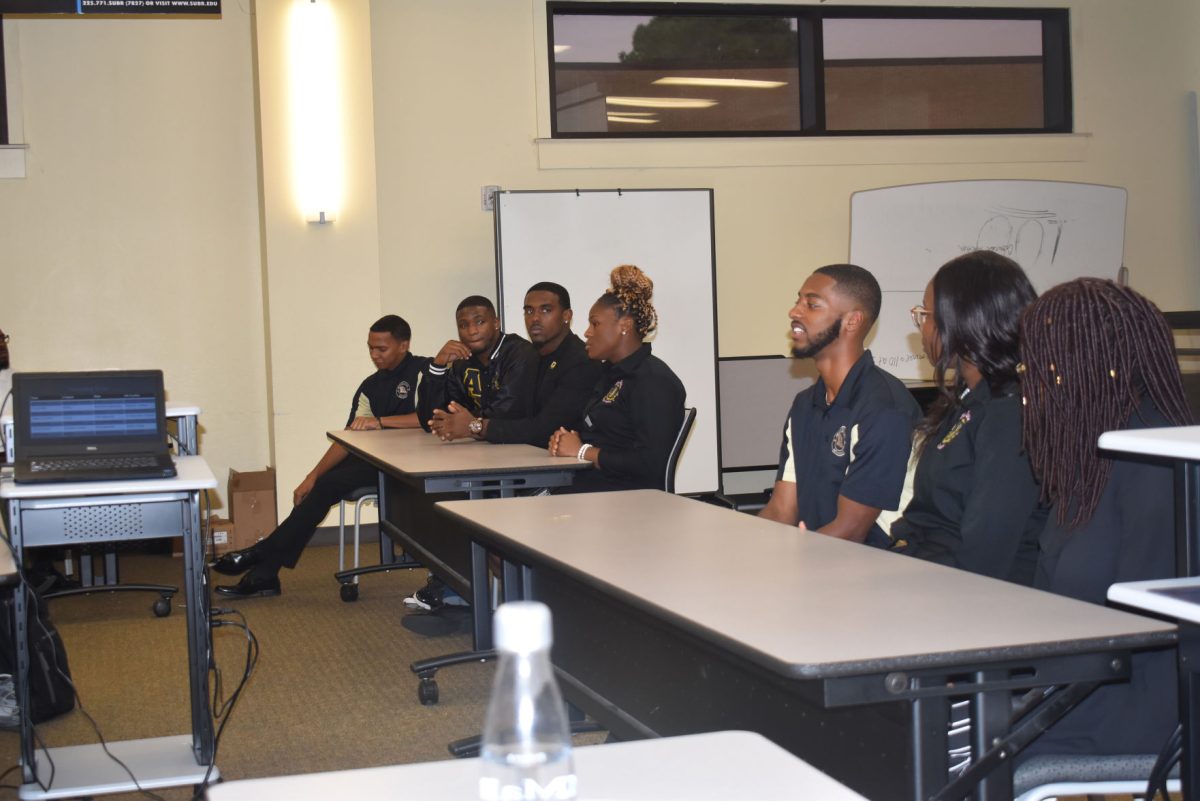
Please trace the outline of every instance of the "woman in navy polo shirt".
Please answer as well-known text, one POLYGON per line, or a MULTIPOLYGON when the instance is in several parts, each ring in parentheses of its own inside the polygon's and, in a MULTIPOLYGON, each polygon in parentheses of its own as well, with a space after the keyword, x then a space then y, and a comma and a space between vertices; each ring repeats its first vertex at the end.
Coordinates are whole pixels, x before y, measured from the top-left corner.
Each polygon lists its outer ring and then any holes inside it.
POLYGON ((652 303, 653 281, 634 265, 621 265, 611 272, 611 287, 591 306, 585 339, 589 359, 604 362, 604 372, 581 415, 579 431, 560 428, 549 441, 550 454, 591 462, 593 469, 577 472, 573 485, 557 492, 582 492, 663 487, 667 461, 683 419, 686 394, 683 384, 665 363, 653 355, 645 337, 656 329, 657 316, 652 303))
POLYGON ((913 497, 890 529, 894 549, 924 559, 1023 584, 1032 583, 1037 554, 1037 538, 1045 519, 1045 509, 1038 504, 1040 491, 1021 443, 1021 401, 1017 378, 1019 317, 1037 295, 1024 272, 1013 260, 989 251, 977 251, 955 258, 940 268, 927 286, 922 305, 911 310, 941 393, 918 428, 918 461, 913 482, 913 497))
MULTIPOLYGON (((1187 425, 1192 422, 1168 324, 1154 304, 1131 289, 1106 280, 1083 278, 1054 287, 1028 308, 1021 321, 1022 391, 1025 399, 1024 440, 1046 501, 1053 505, 1041 539, 1034 587, 1102 605, 1111 583, 1174 577, 1175 573, 1174 492, 1172 465, 1098 451, 1098 436, 1105 431, 1187 425)), ((1102 685, 1028 747, 1023 754, 1153 754, 1161 749, 1177 723, 1175 654, 1172 649, 1133 654, 1129 682, 1102 685)))

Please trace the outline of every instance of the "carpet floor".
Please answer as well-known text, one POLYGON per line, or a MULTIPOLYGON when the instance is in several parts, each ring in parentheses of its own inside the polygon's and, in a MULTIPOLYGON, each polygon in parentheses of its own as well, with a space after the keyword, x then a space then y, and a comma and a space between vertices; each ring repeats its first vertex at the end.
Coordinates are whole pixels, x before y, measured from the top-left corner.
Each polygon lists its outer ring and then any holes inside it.
MULTIPOLYGON (((242 611, 262 650, 258 664, 227 724, 219 746, 217 764, 225 780, 445 759, 448 741, 480 732, 492 675, 492 664, 467 664, 439 672, 440 704, 423 707, 416 698, 417 681, 408 666, 415 659, 470 649, 470 636, 465 623, 445 636, 425 637, 411 632, 400 623, 407 613, 401 600, 425 582, 424 570, 399 571, 363 577, 358 602, 342 603, 333 574, 337 567, 336 547, 310 547, 295 571, 282 572, 283 593, 280 597, 215 603, 242 611)), ((157 595, 145 593, 101 593, 51 600, 50 616, 62 635, 82 705, 96 720, 106 741, 189 733, 185 620, 180 593, 170 616, 156 619, 150 608, 157 595)), ((246 636, 230 626, 214 631, 214 649, 225 696, 233 692, 243 674, 246 636)), ((177 584, 182 578, 180 558, 132 554, 121 557, 122 580, 177 584)), ((97 736, 79 709, 37 727, 39 736, 49 747, 97 742, 97 736)), ((0 769, 16 764, 19 750, 15 732, 0 732, 0 769)), ((190 798, 191 789, 179 788, 157 791, 167 801, 190 798)), ((2 780, 7 786, 19 782, 16 770, 2 780)), ((4 789, 0 797, 16 797, 15 791, 4 789)), ((213 574, 218 584, 233 581, 213 574)))

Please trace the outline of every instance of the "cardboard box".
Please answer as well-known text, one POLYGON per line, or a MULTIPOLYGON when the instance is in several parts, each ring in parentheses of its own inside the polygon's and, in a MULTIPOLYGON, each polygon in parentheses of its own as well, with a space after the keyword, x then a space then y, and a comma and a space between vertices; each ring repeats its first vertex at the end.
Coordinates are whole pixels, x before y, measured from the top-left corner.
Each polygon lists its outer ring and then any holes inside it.
POLYGON ((243 544, 238 547, 247 547, 272 533, 277 524, 276 497, 276 477, 274 469, 269 467, 263 470, 242 472, 230 469, 227 489, 230 518, 235 528, 237 540, 243 544))
POLYGON ((235 526, 230 520, 213 515, 206 522, 204 538, 206 553, 218 556, 229 551, 236 549, 235 542, 235 526))

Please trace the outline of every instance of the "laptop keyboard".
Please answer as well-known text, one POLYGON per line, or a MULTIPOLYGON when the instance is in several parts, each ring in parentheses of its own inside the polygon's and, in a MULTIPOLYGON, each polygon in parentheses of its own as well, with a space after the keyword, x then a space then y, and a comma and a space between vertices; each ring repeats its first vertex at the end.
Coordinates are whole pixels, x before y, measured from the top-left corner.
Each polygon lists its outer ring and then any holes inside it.
POLYGON ((32 472, 68 471, 152 468, 156 467, 157 461, 153 456, 133 456, 75 457, 51 459, 42 458, 31 462, 30 466, 32 472))

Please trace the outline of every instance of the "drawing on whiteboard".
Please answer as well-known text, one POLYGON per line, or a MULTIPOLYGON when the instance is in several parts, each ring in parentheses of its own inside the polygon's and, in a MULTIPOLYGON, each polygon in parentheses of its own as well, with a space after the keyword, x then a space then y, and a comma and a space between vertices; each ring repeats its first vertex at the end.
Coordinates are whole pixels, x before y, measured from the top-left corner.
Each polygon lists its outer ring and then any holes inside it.
POLYGON ((974 244, 962 244, 959 249, 964 253, 976 250, 989 250, 1013 259, 1028 269, 1038 266, 1048 266, 1054 263, 1058 253, 1066 221, 1062 215, 1048 210, 1031 210, 1000 206, 987 211, 992 215, 980 228, 974 244))
POLYGON ((920 338, 914 335, 908 309, 920 302, 926 285, 939 266, 954 257, 976 249, 990 250, 1013 259, 1025 269, 1038 292, 1081 275, 1115 278, 1123 261, 1126 191, 1118 187, 1066 182, 1013 180, 981 180, 902 185, 855 192, 851 198, 850 261, 873 271, 884 293, 882 308, 870 346, 875 360, 900 378, 923 379, 932 374, 929 362, 920 355, 920 338))

